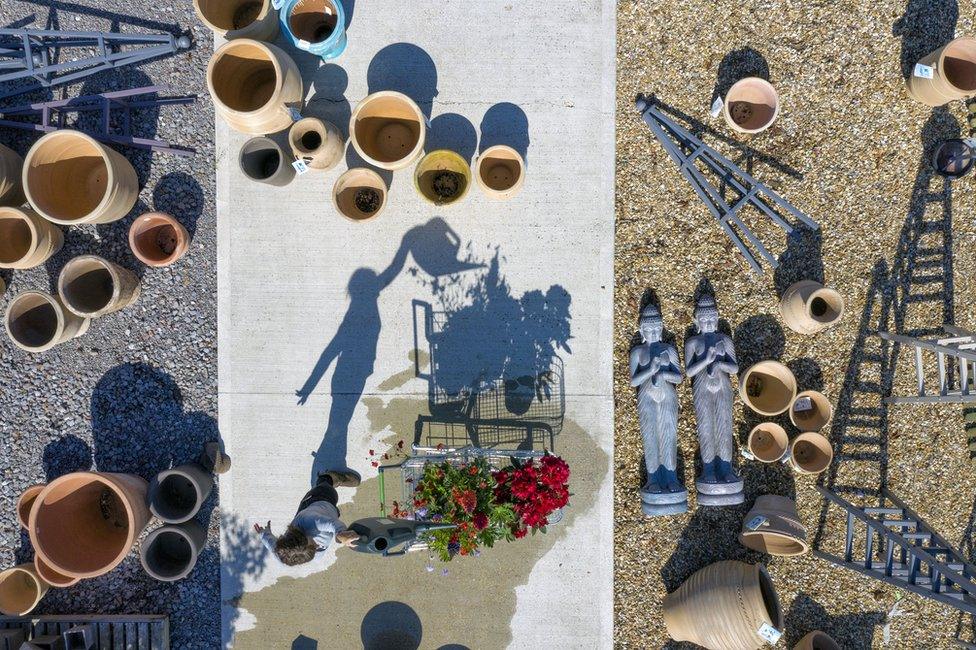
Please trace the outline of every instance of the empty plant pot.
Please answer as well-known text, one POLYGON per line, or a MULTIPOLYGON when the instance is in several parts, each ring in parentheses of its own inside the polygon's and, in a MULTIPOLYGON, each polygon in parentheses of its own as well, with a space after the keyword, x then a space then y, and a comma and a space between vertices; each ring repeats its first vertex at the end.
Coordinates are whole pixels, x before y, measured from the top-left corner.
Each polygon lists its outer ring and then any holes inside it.
POLYGON ((799 519, 794 501, 785 497, 773 495, 765 495, 757 498, 753 506, 743 521, 742 529, 739 538, 740 543, 748 548, 776 556, 795 556, 805 554, 809 548, 806 539, 806 529, 799 519))
POLYGON ((75 225, 87 223, 108 223, 123 218, 134 206, 139 194, 138 178, 132 165, 125 157, 86 134, 68 129, 62 129, 46 134, 35 142, 28 152, 23 167, 22 180, 28 202, 44 218, 62 225, 75 225))
POLYGON ((148 574, 157 580, 169 582, 176 581, 186 577, 193 569, 206 542, 207 530, 196 521, 189 521, 183 524, 163 526, 151 532, 142 543, 140 547, 140 559, 143 567, 148 574))
POLYGON ((741 133, 758 133, 770 127, 777 118, 779 110, 779 100, 777 90, 767 81, 757 77, 750 77, 737 81, 729 90, 724 101, 723 113, 726 121, 733 129, 741 133))
POLYGON ((193 0, 194 8, 200 20, 217 35, 229 41, 234 39, 247 38, 262 41, 273 41, 278 33, 278 12, 273 6, 271 0, 193 0))
POLYGON ((25 200, 22 187, 22 179, 23 159, 14 150, 0 144, 0 206, 21 206, 25 200))
POLYGON ((976 39, 969 37, 958 37, 941 48, 930 53, 918 61, 907 80, 907 88, 910 95, 919 102, 933 107, 938 106, 976 94, 976 39))
POLYGON ((789 448, 789 441, 787 433, 782 426, 772 422, 764 422, 755 426, 749 434, 747 444, 749 452, 758 460, 765 463, 772 463, 781 460, 789 448))
POLYGON ((796 437, 791 444, 789 462, 792 468, 802 474, 816 475, 821 473, 829 467, 833 457, 832 446, 826 437, 818 433, 806 432, 796 437))
POLYGON ((139 278, 132 272, 101 257, 92 255, 83 255, 71 259, 64 267, 59 275, 57 284, 59 296, 66 307, 75 314, 89 318, 99 317, 119 310, 134 302, 140 296, 141 286, 139 278))
POLYGON ((336 58, 345 50, 347 43, 344 8, 341 0, 273 0, 280 10, 280 18, 283 29, 295 47, 326 59, 336 58))
POLYGON ((843 317, 845 306, 845 301, 839 292, 814 281, 806 280, 792 284, 784 293, 779 305, 780 312, 786 325, 792 330, 801 334, 813 334, 838 324, 843 317))
POLYGON ((841 646, 835 642, 832 638, 823 632, 819 631, 813 631, 804 636, 793 648, 793 650, 841 650, 841 646))
POLYGON ((44 562, 39 556, 35 556, 34 561, 34 565, 35 569, 42 579, 52 586, 58 588, 64 588, 73 586, 82 580, 78 577, 65 575, 57 571, 44 562))
POLYGON ((424 151, 427 119, 416 103, 404 94, 392 91, 382 91, 368 96, 359 103, 351 116, 349 132, 353 147, 366 162, 381 169, 396 170, 405 168, 418 159, 424 151))
POLYGON ((525 164, 520 154, 513 148, 503 145, 496 145, 485 150, 477 159, 474 172, 475 178, 484 193, 491 198, 498 199, 509 199, 519 192, 524 184, 525 176, 525 164))
POLYGON ((669 635, 676 641, 688 641, 712 650, 756 650, 767 643, 758 633, 764 626, 782 631, 785 625, 779 601, 770 578, 763 565, 752 565, 737 561, 720 561, 712 564, 694 573, 675 591, 665 597, 663 603, 663 615, 669 635))
POLYGON ((8 616, 25 616, 33 610, 50 587, 37 573, 32 564, 22 564, 0 572, 0 612, 8 616))
POLYGON ((29 269, 44 263, 62 247, 64 238, 61 230, 55 225, 42 217, 28 207, 0 207, 0 268, 29 269))
POLYGON ((29 291, 18 295, 10 302, 5 315, 5 325, 8 335, 17 346, 26 351, 35 353, 47 351, 57 345, 83 335, 89 328, 90 320, 67 310, 60 298, 41 292, 29 291))
POLYGON ((414 178, 415 187, 422 197, 429 202, 439 206, 452 204, 459 201, 467 194, 471 181, 471 169, 466 160, 457 153, 447 150, 435 150, 423 157, 415 169, 414 178))
POLYGON ((296 173, 291 164, 291 159, 277 143, 269 138, 261 136, 253 138, 247 141, 242 148, 239 155, 239 164, 242 171, 247 177, 253 181, 275 186, 285 186, 292 181, 296 173))
POLYGON ((29 487, 19 496, 16 506, 18 522, 22 528, 27 529, 30 511, 37 497, 46 486, 45 484, 38 484, 29 487))
POLYGON ((149 502, 151 512, 162 521, 168 523, 183 523, 193 518, 211 493, 213 486, 213 476, 198 464, 192 463, 160 472, 149 485, 149 502))
POLYGON ((128 236, 130 249, 139 260, 148 266, 163 267, 173 264, 187 252, 190 241, 189 233, 183 225, 169 214, 158 212, 151 212, 138 217, 131 225, 128 236))
POLYGON ((739 393, 744 403, 757 413, 767 416, 778 415, 788 410, 797 390, 797 385, 795 377, 790 369, 783 364, 772 360, 765 360, 757 363, 749 367, 741 377, 739 384, 739 393))
POLYGON ((972 139, 956 139, 947 140, 940 143, 933 154, 932 163, 933 167, 939 175, 951 179, 957 179, 966 175, 972 170, 974 161, 976 157, 976 142, 972 139))
POLYGON ((832 406, 829 400, 822 393, 815 391, 804 391, 796 396, 790 407, 790 420, 802 432, 815 432, 820 430, 828 424, 832 417, 832 406))
POLYGON ((296 121, 289 131, 289 141, 294 157, 303 160, 311 169, 321 171, 333 168, 343 157, 345 149, 345 142, 337 127, 333 124, 316 118, 309 117, 296 121))
POLYGON ((333 203, 340 214, 353 221, 363 221, 376 217, 386 205, 387 189, 386 185, 382 178, 375 171, 365 168, 353 168, 345 172, 337 180, 332 191, 333 203))
POLYGON ((285 52, 276 46, 251 39, 237 39, 224 44, 212 56, 207 69, 207 82, 216 112, 231 128, 244 133, 259 135, 277 132, 289 128, 293 121, 290 106, 300 109, 303 101, 303 82, 296 64, 285 52))
POLYGON ((89 578, 105 574, 122 562, 149 521, 150 515, 146 502, 148 484, 144 479, 130 474, 80 472, 68 474, 51 481, 38 497, 30 516, 28 529, 33 547, 42 561, 58 572, 70 577, 89 578))

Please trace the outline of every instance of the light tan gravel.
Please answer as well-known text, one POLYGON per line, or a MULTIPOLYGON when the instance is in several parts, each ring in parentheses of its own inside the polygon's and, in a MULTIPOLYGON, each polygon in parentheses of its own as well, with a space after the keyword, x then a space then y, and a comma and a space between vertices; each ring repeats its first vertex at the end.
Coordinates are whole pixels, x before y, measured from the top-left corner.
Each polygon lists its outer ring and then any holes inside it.
MULTIPOLYGON (((903 615, 890 620, 890 642, 882 643, 886 615, 898 598, 897 590, 812 557, 774 559, 742 548, 735 536, 753 497, 764 493, 795 494, 811 538, 817 535, 822 503, 812 477, 795 477, 784 468, 744 462, 747 500, 742 507, 695 509, 688 515, 649 520, 639 510, 641 450, 634 395, 628 385, 627 356, 642 294, 652 287, 660 297, 667 328, 683 342, 696 286, 705 277, 714 285, 720 310, 734 335, 743 370, 749 361, 774 355, 797 369, 801 388, 822 388, 839 408, 829 432, 839 456, 824 481, 876 490, 883 481, 953 543, 972 551, 975 479, 967 448, 962 406, 883 406, 877 388, 910 394, 915 380, 910 355, 881 345, 874 333, 882 324, 895 331, 931 330, 946 320, 976 330, 976 278, 973 176, 956 182, 949 189, 931 174, 925 156, 932 143, 958 134, 966 116, 961 102, 935 112, 907 97, 901 69, 952 35, 957 10, 956 34, 974 34, 975 2, 911 1, 899 36, 892 27, 906 12, 906 3, 887 0, 857 3, 810 0, 771 1, 655 2, 620 1, 618 15, 617 198, 615 380, 616 393, 615 512, 615 644, 621 648, 657 648, 669 643, 661 614, 661 598, 697 569, 723 558, 767 564, 786 615, 785 648, 814 628, 829 632, 845 648, 948 648, 958 628, 971 641, 972 621, 948 607, 902 592, 903 615), (646 92, 707 125, 705 141, 739 161, 752 149, 752 172, 821 224, 821 234, 796 247, 779 274, 753 275, 635 112, 633 97, 646 92), (769 78, 781 94, 782 112, 774 128, 744 139, 707 114, 724 56, 752 46, 767 61, 769 78), (777 287, 821 269, 827 283, 847 298, 847 317, 838 328, 809 338, 784 329, 777 310, 777 287), (878 439, 878 444, 852 445, 853 436, 878 439), (950 266, 939 252, 947 245, 952 252, 950 266)), ((693 492, 697 448, 690 385, 681 385, 682 415, 679 434, 687 487, 693 492)), ((832 509, 822 532, 824 549, 836 550, 844 519, 832 509)), ((735 417, 740 436, 756 421, 738 404, 735 417)), ((783 234, 767 229, 765 239, 775 253, 786 249, 783 234)))

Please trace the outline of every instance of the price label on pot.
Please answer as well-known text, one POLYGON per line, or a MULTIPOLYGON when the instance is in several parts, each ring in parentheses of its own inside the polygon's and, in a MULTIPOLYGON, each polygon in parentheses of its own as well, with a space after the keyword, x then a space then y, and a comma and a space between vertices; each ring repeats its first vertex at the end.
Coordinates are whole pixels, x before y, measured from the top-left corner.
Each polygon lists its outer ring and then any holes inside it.
POLYGON ((300 159, 296 160, 292 163, 293 168, 296 170, 297 174, 302 175, 309 171, 309 168, 305 161, 300 159))
POLYGON ((723 98, 719 96, 714 101, 710 109, 710 116, 713 118, 718 118, 722 111, 724 106, 723 98))
POLYGON ((782 636, 782 632, 767 623, 763 623, 758 631, 758 635, 764 640, 771 645, 776 645, 782 636))
POLYGON ((767 522, 767 517, 760 515, 751 519, 745 526, 750 530, 755 530, 762 526, 767 522))
POLYGON ((932 79, 934 76, 934 69, 931 67, 917 62, 914 69, 914 76, 927 79, 932 79))

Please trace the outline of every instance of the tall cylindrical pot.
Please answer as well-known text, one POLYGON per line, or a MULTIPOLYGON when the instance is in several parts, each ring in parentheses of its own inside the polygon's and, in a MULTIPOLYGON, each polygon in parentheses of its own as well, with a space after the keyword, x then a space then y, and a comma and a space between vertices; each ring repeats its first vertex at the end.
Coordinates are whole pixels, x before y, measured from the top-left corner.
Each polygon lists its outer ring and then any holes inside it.
POLYGON ((381 169, 392 170, 402 169, 412 164, 423 154, 427 125, 426 117, 417 104, 404 94, 393 91, 381 91, 368 96, 361 101, 351 115, 349 132, 353 147, 366 162, 381 169))
POLYGON ((935 107, 976 94, 976 39, 969 37, 959 37, 925 56, 917 62, 906 82, 909 94, 918 101, 929 106, 935 107))
POLYGON ((793 650, 841 650, 841 646, 837 643, 828 635, 821 631, 817 630, 809 633, 802 638, 797 644, 793 646, 793 650))
POLYGON ((15 566, 0 572, 0 612, 8 616, 25 616, 33 610, 46 593, 49 586, 37 573, 33 565, 28 563, 15 566))
POLYGON ((381 176, 372 170, 365 168, 352 168, 343 173, 334 184, 332 195, 334 205, 340 214, 352 221, 361 222, 371 219, 379 215, 386 205, 387 193, 387 187, 381 176))
POLYGON ((839 292, 814 281, 806 280, 792 284, 784 293, 779 305, 779 309, 785 324, 792 330, 801 334, 813 334, 838 324, 843 316, 845 308, 845 301, 839 292))
POLYGON ((22 528, 27 530, 30 512, 37 497, 46 486, 45 484, 37 484, 27 488, 19 497, 16 506, 18 522, 22 528))
POLYGON ((800 474, 811 475, 820 474, 828 468, 833 458, 833 449, 828 439, 819 433, 805 432, 795 438, 791 443, 789 459, 790 466, 800 474))
POLYGON ((0 206, 21 206, 26 200, 23 192, 22 181, 23 158, 13 150, 4 145, 0 145, 0 206))
POLYGON ((58 293, 65 306, 76 315, 88 318, 96 318, 120 310, 137 300, 141 291, 141 280, 131 271, 98 256, 92 255, 83 255, 71 259, 63 268, 58 278, 58 293))
POLYGON ((147 266, 164 267, 173 264, 187 252, 190 242, 190 236, 186 228, 171 215, 160 212, 151 212, 142 215, 135 220, 130 227, 128 237, 130 248, 135 256, 147 266))
POLYGON ((748 436, 747 445, 748 450, 756 460, 766 463, 772 463, 781 460, 789 448, 789 438, 783 427, 773 422, 762 422, 755 426, 748 436))
POLYGON ((797 385, 795 377, 790 369, 779 361, 765 360, 750 366, 742 375, 739 382, 739 394, 745 404, 758 413, 768 416, 778 415, 788 410, 797 390, 797 385))
POLYGON ((142 543, 140 547, 140 560, 145 571, 154 578, 161 581, 172 582, 185 578, 193 569, 206 543, 207 531, 201 524, 195 521, 188 521, 181 524, 166 525, 151 532, 142 543))
POLYGON ((320 57, 326 60, 338 57, 345 50, 347 43, 344 6, 341 0, 275 0, 280 7, 280 18, 282 29, 295 47, 320 57))
POLYGON ((776 556, 795 556, 805 554, 809 548, 805 527, 799 519, 794 501, 788 498, 776 495, 764 495, 758 497, 753 506, 744 519, 739 537, 739 542, 748 548, 776 556))
POLYGON ((59 572, 43 561, 40 556, 35 555, 34 562, 35 569, 40 577, 53 587, 60 588, 66 588, 74 585, 80 582, 81 578, 74 576, 69 576, 59 572))
POLYGON ((466 195, 471 183, 471 168, 465 159, 457 153, 447 150, 435 150, 424 156, 415 168, 414 179, 415 188, 426 201, 437 206, 449 205, 460 202, 466 195))
POLYGON ((664 620, 669 634, 675 641, 688 641, 712 650, 756 650, 766 643, 759 633, 763 625, 782 631, 784 627, 783 614, 771 580, 763 566, 734 561, 720 561, 712 564, 694 573, 674 592, 667 595, 663 603, 664 620))
POLYGON ((38 215, 35 211, 27 207, 0 207, 0 268, 23 269, 33 268, 42 264, 61 249, 64 239, 62 231, 54 224, 38 215))
POLYGON ((793 400, 790 407, 790 419, 800 432, 814 432, 819 431, 829 424, 832 418, 833 410, 832 405, 825 395, 817 391, 808 390, 800 393, 793 400))
POLYGON ((200 20, 216 35, 228 41, 243 38, 265 41, 272 41, 278 36, 278 12, 273 6, 272 0, 193 0, 194 8, 200 20))
POLYGON ((90 319, 79 316, 67 309, 59 297, 36 291, 27 291, 16 296, 10 303, 6 311, 4 323, 8 335, 15 345, 28 352, 36 353, 43 352, 82 335, 88 331, 90 319))
POLYGON ((176 524, 186 522, 195 516, 211 493, 214 483, 212 475, 197 463, 190 463, 160 472, 150 483, 149 492, 150 511, 163 522, 176 524))
POLYGON ((332 168, 338 164, 343 157, 345 150, 345 141, 337 127, 333 124, 313 117, 307 117, 299 120, 293 124, 289 131, 289 142, 293 156, 302 160, 312 169, 318 171, 324 171, 332 168))
POLYGON ((37 140, 27 153, 22 174, 23 184, 28 202, 44 218, 62 225, 77 225, 87 223, 110 223, 122 218, 135 206, 139 193, 138 178, 132 164, 121 154, 97 141, 89 135, 69 129, 61 129, 47 134, 37 140))
POLYGON ((262 136, 249 139, 243 146, 239 154, 239 167, 246 177, 253 181, 279 187, 287 185, 294 179, 296 172, 290 162, 291 158, 279 144, 270 138, 262 136))
POLYGON ((723 115, 729 126, 740 133, 751 134, 758 133, 770 127, 777 118, 780 106, 778 93, 772 85, 764 79, 755 76, 738 80, 729 90, 724 100, 723 115))
POLYGON ((476 180, 482 191, 490 198, 502 200, 511 198, 521 190, 525 181, 525 164, 521 155, 514 148, 503 145, 496 145, 487 149, 478 156, 475 167, 474 174, 476 180))

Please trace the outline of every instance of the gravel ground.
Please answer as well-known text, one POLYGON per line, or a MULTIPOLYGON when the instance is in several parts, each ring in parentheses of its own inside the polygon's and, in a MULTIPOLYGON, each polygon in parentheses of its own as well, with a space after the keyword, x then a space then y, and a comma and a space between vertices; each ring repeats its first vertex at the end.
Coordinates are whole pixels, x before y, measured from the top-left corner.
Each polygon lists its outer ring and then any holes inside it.
MULTIPOLYGON (((727 0, 705 3, 620 1, 618 15, 618 71, 615 386, 616 391, 615 572, 615 643, 621 648, 671 647, 661 614, 661 599, 694 571, 716 560, 739 559, 768 565, 786 617, 785 648, 814 628, 829 632, 844 647, 948 648, 955 633, 972 639, 972 621, 951 609, 859 576, 812 557, 774 558, 744 549, 735 537, 754 496, 767 493, 795 496, 810 537, 825 550, 836 552, 843 519, 836 508, 824 513, 814 477, 796 477, 783 467, 743 461, 747 502, 740 507, 695 508, 687 515, 648 520, 639 511, 641 449, 634 395, 628 384, 627 357, 643 294, 653 288, 661 299, 666 326, 683 342, 697 285, 705 278, 714 286, 719 308, 736 343, 742 369, 762 358, 779 358, 795 369, 801 388, 822 388, 838 409, 828 433, 835 447, 835 463, 820 482, 870 494, 884 486, 904 499, 948 539, 972 554, 975 480, 967 449, 962 406, 883 406, 882 392, 912 393, 912 356, 897 346, 882 346, 875 331, 932 332, 944 322, 976 327, 973 196, 970 178, 948 187, 930 171, 926 161, 933 143, 960 133, 966 114, 961 102, 935 111, 909 99, 902 78, 915 60, 957 34, 973 34, 974 3, 942 0, 854 2, 727 0), (648 93, 703 124, 705 140, 739 162, 821 224, 820 233, 802 233, 788 245, 781 233, 757 227, 774 252, 785 252, 778 272, 754 276, 634 111, 636 93, 648 93), (782 114, 773 129, 752 137, 735 136, 724 122, 707 117, 714 92, 750 75, 768 76, 781 94, 782 114), (794 279, 822 279, 845 295, 848 311, 841 326, 815 336, 802 336, 784 328, 777 311, 778 296, 794 279), (898 597, 905 615, 887 618, 898 597)), ((690 385, 681 387, 680 452, 691 492, 697 447, 690 385)), ((736 404, 736 433, 742 438, 758 420, 736 404)))
MULTIPOLYGON (((204 441, 216 438, 216 244, 215 240, 213 114, 205 86, 205 69, 212 47, 210 33, 198 24, 190 2, 171 0, 133 3, 122 0, 80 0, 76 3, 14 0, 0 4, 0 23, 45 28, 181 33, 190 30, 195 47, 186 53, 90 78, 81 84, 57 88, 30 98, 59 97, 153 84, 168 84, 175 94, 201 94, 196 106, 163 108, 157 116, 145 112, 138 118, 139 132, 198 150, 196 157, 178 157, 119 147, 136 167, 142 189, 139 203, 126 218, 112 224, 68 228, 64 248, 47 264, 31 270, 0 273, 9 286, 0 306, 4 310, 12 296, 29 289, 52 291, 59 270, 70 258, 81 253, 96 253, 135 271, 142 277, 142 296, 128 309, 93 321, 88 334, 36 357, 23 353, 2 336, 0 342, 0 560, 4 566, 32 557, 29 540, 18 528, 14 510, 17 497, 25 487, 77 469, 134 472, 148 479, 159 470, 197 457, 204 441), (175 215, 193 234, 191 249, 181 261, 167 269, 146 269, 129 252, 126 233, 134 217, 152 208, 175 215)), ((174 584, 158 583, 144 574, 135 552, 110 574, 66 589, 50 591, 35 613, 169 613, 173 648, 216 648, 220 644, 218 518, 216 490, 198 518, 209 526, 208 545, 191 577, 174 584)), ((3 129, 0 140, 23 154, 36 137, 3 129)), ((7 101, 25 102, 24 96, 7 101)))

